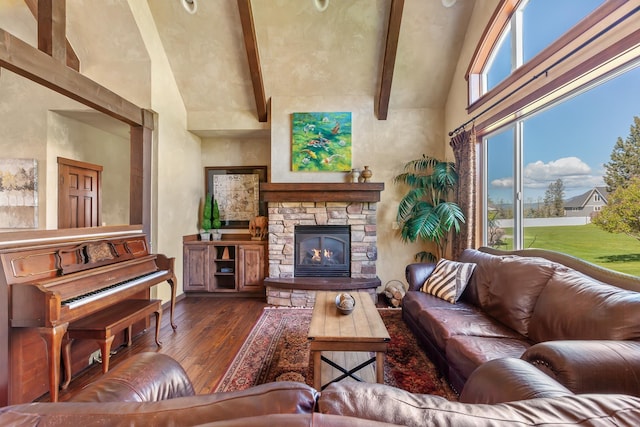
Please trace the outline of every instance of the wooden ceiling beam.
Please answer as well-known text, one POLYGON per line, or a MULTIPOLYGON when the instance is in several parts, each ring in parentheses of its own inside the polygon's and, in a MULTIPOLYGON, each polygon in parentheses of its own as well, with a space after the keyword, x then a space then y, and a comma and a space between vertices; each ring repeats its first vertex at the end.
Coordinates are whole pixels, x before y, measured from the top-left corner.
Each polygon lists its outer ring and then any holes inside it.
POLYGON ((36 48, 5 31, 0 28, 0 66, 49 88, 68 97, 126 123, 132 126, 141 126, 143 122, 141 108, 62 63, 36 48))
POLYGON ((391 0, 388 26, 385 47, 381 69, 381 79, 375 109, 378 120, 386 120, 388 115, 389 103, 396 57, 398 43, 404 4, 404 0, 391 0))
POLYGON ((250 0, 237 0, 243 34, 253 88, 259 122, 267 122, 267 102, 265 94, 256 35, 250 0))
POLYGON ((74 70, 79 71, 80 67, 79 59, 66 37, 66 0, 24 0, 32 14, 37 19, 38 33, 38 48, 49 55, 62 62, 74 70))

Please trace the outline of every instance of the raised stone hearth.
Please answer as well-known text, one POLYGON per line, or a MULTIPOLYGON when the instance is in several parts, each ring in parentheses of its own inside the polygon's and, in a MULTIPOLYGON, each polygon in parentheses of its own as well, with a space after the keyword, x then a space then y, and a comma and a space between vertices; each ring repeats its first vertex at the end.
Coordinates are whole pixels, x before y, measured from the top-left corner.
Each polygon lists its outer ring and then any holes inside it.
POLYGON ((305 278, 269 278, 265 280, 265 284, 267 291, 267 302, 273 305, 307 307, 313 307, 315 300, 316 291, 326 290, 328 291, 333 290, 337 292, 366 292, 370 294, 375 302, 377 302, 377 294, 376 289, 380 285, 380 281, 377 277, 373 279, 337 278, 329 278, 307 277, 305 278))
POLYGON ((265 280, 267 295, 267 303, 275 305, 313 307, 316 290, 357 291, 367 291, 375 298, 380 281, 376 274, 377 247, 376 216, 376 206, 384 185, 380 183, 349 184, 345 183, 301 183, 261 184, 261 198, 268 203, 269 219, 269 278, 265 280), (350 225, 351 237, 350 278, 294 277, 294 230, 296 225, 350 225))

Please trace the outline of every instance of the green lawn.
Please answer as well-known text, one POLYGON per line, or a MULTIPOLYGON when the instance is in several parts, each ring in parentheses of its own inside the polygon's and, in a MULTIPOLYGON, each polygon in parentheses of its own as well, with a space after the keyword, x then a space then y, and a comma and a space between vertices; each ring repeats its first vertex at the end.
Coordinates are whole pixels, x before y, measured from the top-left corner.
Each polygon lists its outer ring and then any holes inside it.
MULTIPOLYGON (((525 248, 542 248, 564 253, 583 259, 606 268, 633 275, 640 276, 640 241, 625 235, 608 233, 591 224, 586 225, 570 226, 531 227, 525 228, 525 248)), ((505 229, 506 235, 510 236, 513 229, 505 229)), ((512 244, 511 239, 506 239, 509 248, 512 244)))

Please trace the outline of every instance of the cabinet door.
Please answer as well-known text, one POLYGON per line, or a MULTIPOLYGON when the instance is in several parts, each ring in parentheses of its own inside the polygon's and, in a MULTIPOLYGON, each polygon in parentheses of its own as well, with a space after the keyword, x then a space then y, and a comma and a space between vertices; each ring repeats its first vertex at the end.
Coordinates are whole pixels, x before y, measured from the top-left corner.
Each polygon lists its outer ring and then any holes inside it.
POLYGON ((264 245, 254 245, 248 244, 239 246, 239 257, 238 261, 240 266, 239 271, 239 290, 250 291, 260 290, 263 286, 265 274, 264 245))
POLYGON ((209 283, 209 252, 208 245, 202 244, 200 245, 185 245, 183 256, 183 283, 184 291, 191 291, 204 292, 208 291, 209 283))

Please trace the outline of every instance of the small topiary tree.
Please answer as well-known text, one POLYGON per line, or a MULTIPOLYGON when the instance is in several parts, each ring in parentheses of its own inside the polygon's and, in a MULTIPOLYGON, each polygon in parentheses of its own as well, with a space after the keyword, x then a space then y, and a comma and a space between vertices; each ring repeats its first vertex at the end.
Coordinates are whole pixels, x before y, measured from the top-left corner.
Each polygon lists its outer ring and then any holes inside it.
POLYGON ((207 194, 203 207, 202 212, 202 216, 200 225, 201 229, 208 233, 212 226, 212 198, 211 194, 207 194))
POLYGON ((213 206, 212 227, 217 230, 217 229, 221 228, 221 225, 220 214, 217 200, 213 200, 213 206))

